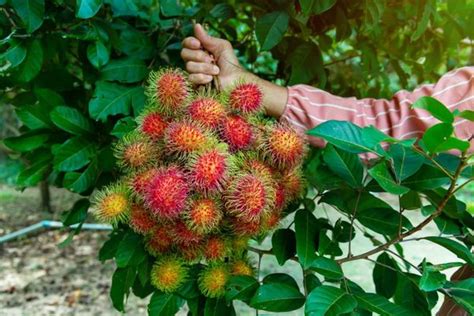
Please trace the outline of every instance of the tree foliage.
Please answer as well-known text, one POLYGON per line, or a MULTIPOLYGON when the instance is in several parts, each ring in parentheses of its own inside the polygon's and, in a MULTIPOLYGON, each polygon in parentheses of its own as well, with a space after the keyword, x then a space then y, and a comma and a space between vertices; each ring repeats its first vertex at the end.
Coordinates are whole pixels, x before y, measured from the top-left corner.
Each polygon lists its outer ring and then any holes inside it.
MULTIPOLYGON (((0 72, 1 102, 14 105, 21 126, 20 135, 5 139, 4 144, 22 157, 25 163, 17 177, 17 187, 33 186, 44 180, 55 186, 64 187, 87 198, 93 191, 117 178, 111 144, 135 126, 134 118, 145 105, 143 82, 150 70, 169 65, 182 66, 179 53, 181 40, 192 33, 193 20, 206 23, 210 31, 233 42, 243 66, 265 78, 283 84, 309 83, 339 95, 365 97, 388 97, 399 88, 409 89, 422 82, 435 80, 442 72, 473 63, 474 5, 472 1, 419 0, 415 1, 285 0, 236 2, 155 0, 0 0, 0 72)), ((443 270, 463 263, 473 265, 472 247, 474 222, 464 203, 454 197, 459 188, 474 178, 466 151, 469 144, 453 136, 453 122, 459 116, 472 120, 472 112, 454 113, 432 98, 422 98, 414 105, 427 110, 441 122, 427 130, 420 142, 394 140, 371 128, 361 128, 350 123, 330 121, 313 128, 309 134, 325 139, 329 144, 325 149, 312 151, 306 163, 306 177, 311 186, 305 199, 289 207, 286 213, 295 220, 293 225, 274 231, 271 249, 248 249, 262 255, 275 255, 280 265, 289 260, 299 261, 304 272, 303 289, 288 275, 272 274, 265 277, 235 277, 230 280, 225 298, 205 298, 196 286, 197 266, 184 287, 170 295, 153 289, 147 281, 153 258, 144 254, 142 239, 121 228, 115 230, 100 252, 100 260, 116 259, 118 267, 112 278, 111 298, 115 309, 123 310, 126 297, 131 293, 143 298, 152 293, 148 310, 151 315, 171 315, 186 302, 192 315, 221 315, 234 312, 232 301, 240 300, 257 309, 272 311, 287 311, 303 307, 311 315, 367 314, 402 315, 428 315, 441 294, 449 296, 473 314, 473 279, 457 282, 447 281, 443 270), (453 263, 434 264, 427 262, 407 263, 403 255, 403 242, 434 219, 441 234, 425 239, 454 253, 460 259, 453 263), (367 293, 344 275, 342 267, 347 262, 370 258, 375 262, 373 277, 377 293, 367 293), (362 234, 373 242, 374 248, 362 254, 351 253, 351 242, 356 234, 362 234), (315 203, 334 207, 342 216, 334 223, 315 210, 315 203), (377 157, 368 169, 361 161, 360 153, 370 153, 377 157), (425 217, 421 223, 411 223, 405 213, 418 211, 425 217), (383 194, 390 194, 400 201, 394 205, 388 204, 383 194), (454 157, 445 153, 453 148, 463 153, 454 157), (387 150, 379 146, 383 141, 391 144, 387 150)), ((81 199, 64 217, 66 225, 85 222, 89 203, 81 199)))

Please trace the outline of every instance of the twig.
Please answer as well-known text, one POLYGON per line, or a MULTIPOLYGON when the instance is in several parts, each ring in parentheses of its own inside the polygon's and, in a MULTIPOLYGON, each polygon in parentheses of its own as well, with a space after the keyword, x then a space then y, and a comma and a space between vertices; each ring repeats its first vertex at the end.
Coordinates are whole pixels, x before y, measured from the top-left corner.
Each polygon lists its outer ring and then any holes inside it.
POLYGON ((426 158, 428 159, 435 165, 444 173, 451 179, 449 180, 454 180, 454 177, 442 166, 435 160, 430 156, 424 152, 425 151, 419 149, 415 146, 413 144, 412 149, 414 150, 418 153, 422 155, 426 158))
POLYGON ((352 243, 353 231, 354 219, 355 221, 356 214, 360 199, 362 191, 360 190, 359 190, 356 202, 352 213, 350 219, 350 228, 349 237, 348 250, 348 254, 347 256, 348 258, 352 256, 352 251, 351 253, 352 248, 351 247, 352 243))
POLYGON ((386 251, 397 257, 408 264, 416 270, 421 273, 422 273, 420 269, 416 266, 401 256, 395 252, 389 249, 386 249, 386 251))
POLYGON ((16 24, 10 15, 7 9, 3 8, 0 9, 4 12, 4 13, 9 21, 15 29, 17 29, 17 25, 16 24))
POLYGON ((453 195, 462 188, 466 185, 474 180, 474 178, 471 178, 469 179, 460 185, 453 191, 453 195))
POLYGON ((448 201, 452 196, 455 189, 456 181, 466 163, 464 153, 460 163, 457 168, 448 190, 443 199, 439 204, 436 209, 434 213, 427 218, 414 228, 398 236, 390 241, 371 250, 356 256, 348 257, 342 259, 336 260, 340 264, 351 261, 361 259, 366 259, 370 256, 379 252, 383 251, 387 249, 394 244, 395 244, 419 231, 427 225, 433 220, 441 214, 448 201))

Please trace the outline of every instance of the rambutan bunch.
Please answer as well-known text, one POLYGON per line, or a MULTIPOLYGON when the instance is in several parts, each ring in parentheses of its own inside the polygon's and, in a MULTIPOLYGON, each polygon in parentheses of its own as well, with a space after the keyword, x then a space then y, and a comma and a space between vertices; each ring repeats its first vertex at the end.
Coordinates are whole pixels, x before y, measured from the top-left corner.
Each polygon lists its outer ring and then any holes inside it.
POLYGON ((184 284, 192 266, 200 270, 198 281, 201 292, 208 297, 219 297, 225 293, 226 284, 231 275, 254 275, 254 270, 247 257, 247 243, 252 238, 261 238, 278 227, 286 205, 303 194, 305 182, 300 168, 306 151, 304 138, 289 126, 271 121, 263 116, 263 94, 256 83, 239 82, 226 92, 193 92, 184 72, 176 69, 164 69, 150 75, 147 91, 148 103, 136 119, 137 128, 117 142, 114 152, 124 176, 117 182, 97 193, 95 197, 94 213, 98 220, 123 228, 125 224, 136 233, 142 235, 146 251, 156 259, 150 275, 151 284, 163 292, 174 292, 184 284))

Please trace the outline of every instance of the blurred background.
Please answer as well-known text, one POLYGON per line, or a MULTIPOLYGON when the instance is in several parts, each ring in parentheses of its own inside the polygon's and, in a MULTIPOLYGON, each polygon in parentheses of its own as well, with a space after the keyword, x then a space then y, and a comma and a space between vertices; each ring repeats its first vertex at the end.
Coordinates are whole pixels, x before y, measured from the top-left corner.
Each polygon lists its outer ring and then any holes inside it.
MULTIPOLYGON (((455 68, 474 64, 474 1, 468 0, 284 0, 260 1, 90 0, 0 0, 0 137, 5 142, 0 143, 0 236, 46 219, 58 220, 70 225, 89 221, 86 210, 73 207, 75 201, 90 195, 94 189, 110 182, 117 176, 110 145, 119 137, 135 127, 133 118, 144 106, 143 82, 150 70, 165 66, 183 66, 179 55, 182 38, 191 35, 193 21, 205 23, 212 34, 228 39, 233 44, 242 65, 259 76, 283 85, 307 83, 341 96, 388 98, 399 89, 412 89, 418 85, 436 81, 440 75, 455 68)), ((0 244, 0 315, 115 315, 108 296, 114 265, 110 263, 100 264, 96 255, 108 232, 84 231, 76 235, 74 230, 51 230, 0 244)), ((420 253, 429 254, 430 262, 447 262, 452 254, 422 242, 406 244, 407 255, 415 262, 421 262, 420 253)), ((367 289, 373 289, 370 262, 345 264, 344 272, 367 289)), ((146 314, 146 301, 131 296, 126 312, 135 315, 146 314)), ((280 268, 270 257, 264 264, 263 272, 281 269, 297 274, 291 262, 280 268)), ((462 193, 472 211, 474 188, 471 184, 462 193)), ((361 239, 354 242, 355 252, 367 250, 371 245, 361 239)), ((335 221, 339 215, 332 209, 317 209, 335 221)), ((255 313, 242 306, 238 309, 242 315, 255 313)), ((434 224, 425 234, 436 234, 438 230, 434 224)), ((407 214, 417 220, 417 214, 407 214)))

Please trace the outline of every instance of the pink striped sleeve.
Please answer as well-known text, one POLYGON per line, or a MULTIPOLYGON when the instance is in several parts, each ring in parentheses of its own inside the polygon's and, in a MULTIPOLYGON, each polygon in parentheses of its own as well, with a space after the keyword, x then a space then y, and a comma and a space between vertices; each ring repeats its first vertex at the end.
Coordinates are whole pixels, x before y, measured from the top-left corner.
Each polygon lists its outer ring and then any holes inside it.
MULTIPOLYGON (((412 109, 411 104, 422 96, 432 96, 440 101, 452 110, 456 109, 460 111, 468 109, 474 110, 474 66, 458 69, 446 74, 435 84, 423 85, 411 92, 403 90, 396 93, 391 100, 366 98, 362 99, 338 97, 322 90, 305 85, 296 85, 288 88, 289 96, 287 104, 281 120, 290 123, 297 129, 304 131, 328 120, 345 120, 350 121, 362 127, 372 125, 379 129, 396 138, 403 139, 420 136, 428 127, 439 122, 426 111, 421 109, 412 109)), ((455 122, 455 133, 457 137, 471 141, 471 151, 474 147, 473 135, 474 131, 474 123, 458 117, 455 122)), ((316 146, 321 146, 325 144, 320 140, 312 137, 311 143, 316 146)))

